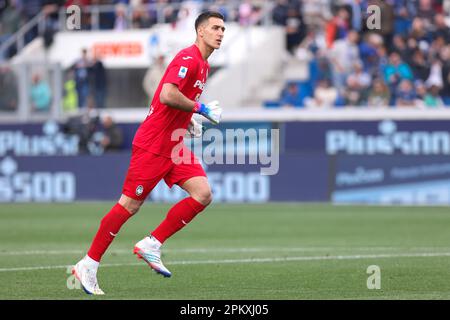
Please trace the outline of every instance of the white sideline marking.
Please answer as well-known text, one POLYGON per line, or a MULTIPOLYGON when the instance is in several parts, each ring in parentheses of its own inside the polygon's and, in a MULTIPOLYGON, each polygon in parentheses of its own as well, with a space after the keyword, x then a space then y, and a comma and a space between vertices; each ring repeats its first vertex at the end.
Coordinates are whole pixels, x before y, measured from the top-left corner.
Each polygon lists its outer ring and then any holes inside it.
MULTIPOLYGON (((312 251, 343 250, 341 251, 356 250, 366 251, 375 250, 430 250, 443 249, 448 250, 449 248, 439 247, 441 248, 431 247, 391 247, 385 246, 387 247, 293 247, 289 248, 283 247, 268 247, 262 248, 258 247, 250 248, 195 248, 173 249, 168 248, 164 250, 165 252, 182 253, 214 253, 218 252, 225 253, 234 253, 269 252, 277 251, 280 252, 291 252, 312 251)), ((83 254, 87 251, 80 249, 77 250, 35 250, 13 251, 0 251, 0 256, 32 255, 60 255, 83 254)), ((115 254, 131 254, 133 250, 125 249, 108 250, 108 253, 115 254)))
MULTIPOLYGON (((182 265, 205 264, 227 264, 250 263, 284 262, 303 261, 330 260, 353 260, 362 259, 385 258, 403 258, 426 257, 450 257, 450 252, 444 252, 440 253, 418 253, 396 254, 380 254, 348 255, 322 256, 285 257, 273 258, 259 258, 237 259, 207 260, 192 260, 167 262, 166 265, 182 265)), ((62 269, 66 269, 71 265, 55 265, 53 266, 20 267, 18 268, 0 268, 0 272, 27 271, 62 269)), ((102 264, 102 267, 110 267, 131 266, 146 265, 142 263, 119 263, 117 264, 102 264)))

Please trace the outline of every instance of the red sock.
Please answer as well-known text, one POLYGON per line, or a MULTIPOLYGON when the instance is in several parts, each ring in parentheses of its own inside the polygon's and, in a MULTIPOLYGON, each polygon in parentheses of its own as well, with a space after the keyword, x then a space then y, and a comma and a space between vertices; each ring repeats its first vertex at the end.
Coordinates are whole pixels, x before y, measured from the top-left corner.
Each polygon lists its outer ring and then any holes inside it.
POLYGON ((90 248, 88 252, 88 256, 94 260, 99 262, 102 256, 105 252, 119 231, 121 227, 132 215, 121 205, 118 202, 101 221, 100 226, 94 238, 90 248))
POLYGON ((205 206, 196 200, 191 197, 189 197, 182 200, 173 206, 169 211, 166 217, 162 222, 151 234, 154 237, 160 242, 162 243, 168 238, 181 229, 188 223, 199 213, 205 209, 205 206))

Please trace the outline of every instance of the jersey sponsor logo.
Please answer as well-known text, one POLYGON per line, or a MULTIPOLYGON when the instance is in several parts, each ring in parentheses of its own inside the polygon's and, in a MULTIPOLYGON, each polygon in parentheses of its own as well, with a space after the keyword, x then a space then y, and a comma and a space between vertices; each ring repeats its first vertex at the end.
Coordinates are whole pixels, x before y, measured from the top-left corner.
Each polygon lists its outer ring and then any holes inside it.
POLYGON ((203 91, 205 86, 205 83, 199 80, 197 80, 194 85, 194 89, 195 88, 197 87, 203 91))
POLYGON ((183 80, 186 76, 188 69, 187 67, 181 66, 179 70, 178 76, 179 78, 183 78, 183 80))
POLYGON ((183 60, 187 60, 192 59, 194 58, 190 56, 185 56, 187 57, 182 57, 183 60))
POLYGON ((136 189, 136 195, 138 196, 142 195, 143 191, 144 191, 144 187, 141 185, 139 185, 136 189))

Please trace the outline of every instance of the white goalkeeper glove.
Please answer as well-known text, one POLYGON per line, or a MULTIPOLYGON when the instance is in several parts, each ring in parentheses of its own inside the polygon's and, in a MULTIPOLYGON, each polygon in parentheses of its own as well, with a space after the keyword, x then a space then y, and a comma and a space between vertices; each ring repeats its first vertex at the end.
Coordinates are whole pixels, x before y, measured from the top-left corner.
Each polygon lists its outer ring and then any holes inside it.
POLYGON ((219 105, 219 101, 214 101, 207 104, 203 104, 199 102, 196 102, 193 111, 202 115, 216 125, 220 122, 221 119, 222 109, 219 105))
POLYGON ((191 138, 200 138, 202 135, 204 127, 192 118, 190 123, 187 129, 186 137, 191 138))

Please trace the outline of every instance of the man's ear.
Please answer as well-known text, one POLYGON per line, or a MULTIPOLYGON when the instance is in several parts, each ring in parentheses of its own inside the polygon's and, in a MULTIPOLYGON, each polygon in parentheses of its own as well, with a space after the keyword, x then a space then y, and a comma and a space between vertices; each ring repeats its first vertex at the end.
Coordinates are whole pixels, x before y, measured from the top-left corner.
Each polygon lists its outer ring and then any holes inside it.
POLYGON ((205 29, 207 25, 207 23, 203 22, 203 23, 199 25, 198 29, 198 33, 200 37, 203 37, 204 35, 205 29))

